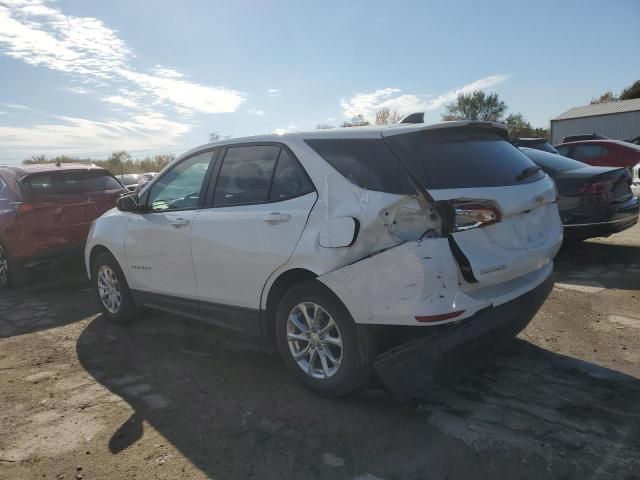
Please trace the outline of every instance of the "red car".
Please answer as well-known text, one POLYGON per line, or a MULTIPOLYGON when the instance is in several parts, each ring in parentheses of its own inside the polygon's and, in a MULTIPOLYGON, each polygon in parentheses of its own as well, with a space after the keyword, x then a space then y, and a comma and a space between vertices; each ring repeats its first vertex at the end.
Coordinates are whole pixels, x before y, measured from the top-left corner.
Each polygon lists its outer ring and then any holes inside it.
POLYGON ((596 140, 586 140, 564 143, 554 146, 561 155, 568 157, 593 166, 622 167, 627 167, 631 169, 640 162, 640 146, 627 142, 608 139, 600 139, 596 140))
POLYGON ((81 256, 92 221, 114 206, 117 198, 127 191, 119 181, 107 171, 93 165, 75 163, 71 164, 46 164, 0 167, 0 286, 12 288, 25 283, 30 268, 39 268, 51 266, 64 257, 72 255, 81 256))

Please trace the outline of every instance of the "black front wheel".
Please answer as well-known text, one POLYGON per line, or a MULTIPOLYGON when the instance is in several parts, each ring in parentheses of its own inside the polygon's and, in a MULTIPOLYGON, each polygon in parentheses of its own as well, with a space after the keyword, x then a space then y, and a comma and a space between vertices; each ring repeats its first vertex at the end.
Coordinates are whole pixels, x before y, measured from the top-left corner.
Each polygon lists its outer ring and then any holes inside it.
POLYGON ((0 244, 0 287, 10 289, 21 287, 28 283, 29 278, 28 271, 14 260, 11 257, 6 249, 0 244))

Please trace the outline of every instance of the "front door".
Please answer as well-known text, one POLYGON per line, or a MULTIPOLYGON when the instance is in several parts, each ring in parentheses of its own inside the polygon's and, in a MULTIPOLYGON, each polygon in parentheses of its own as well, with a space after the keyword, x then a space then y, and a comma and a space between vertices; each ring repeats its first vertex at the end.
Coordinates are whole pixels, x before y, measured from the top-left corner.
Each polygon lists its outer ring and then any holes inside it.
POLYGON ((146 212, 132 214, 127 229, 125 240, 125 250, 131 281, 130 287, 134 290, 156 295, 155 301, 160 296, 180 297, 182 299, 194 299, 197 293, 191 252, 190 233, 204 195, 204 186, 213 152, 209 151, 185 159, 163 174, 140 199, 146 206, 146 212))
POLYGON ((303 231, 309 214, 317 198, 313 185, 297 160, 284 146, 271 144, 267 145, 241 145, 227 148, 220 169, 210 207, 199 210, 192 231, 192 247, 201 313, 215 323, 222 322, 233 328, 251 330, 258 327, 255 314, 259 309, 262 289, 271 273, 289 259, 303 231))

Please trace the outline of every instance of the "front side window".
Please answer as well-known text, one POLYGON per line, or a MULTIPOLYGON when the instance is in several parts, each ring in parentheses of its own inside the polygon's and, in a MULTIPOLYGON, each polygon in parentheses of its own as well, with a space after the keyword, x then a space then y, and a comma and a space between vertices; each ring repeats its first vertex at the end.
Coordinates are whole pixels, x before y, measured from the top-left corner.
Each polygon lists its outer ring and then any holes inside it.
POLYGON ((214 207, 263 203, 268 200, 271 182, 280 150, 280 146, 270 145, 248 145, 244 146, 228 147, 218 176, 213 203, 214 207))
POLYGON ((213 153, 209 151, 194 156, 178 164, 162 176, 150 189, 147 204, 152 211, 159 211, 196 208, 199 203, 204 179, 213 153))

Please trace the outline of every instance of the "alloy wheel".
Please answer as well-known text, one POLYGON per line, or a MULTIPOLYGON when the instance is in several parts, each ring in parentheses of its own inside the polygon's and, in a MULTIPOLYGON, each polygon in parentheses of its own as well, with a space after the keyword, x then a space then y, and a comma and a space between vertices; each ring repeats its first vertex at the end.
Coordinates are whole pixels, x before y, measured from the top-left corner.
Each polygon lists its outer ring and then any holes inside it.
POLYGON ((299 367, 310 376, 317 379, 326 379, 335 375, 339 370, 343 357, 343 346, 341 334, 337 324, 326 310, 316 303, 310 302, 306 302, 296 305, 290 312, 287 321, 287 340, 291 354, 299 367))
POLYGON ((8 260, 5 253, 4 249, 0 246, 0 285, 6 285, 8 282, 9 269, 8 260))
POLYGON ((101 302, 107 311, 112 314, 116 314, 120 308, 122 300, 122 296, 118 279, 112 268, 106 265, 101 265, 98 271, 97 286, 101 302))

